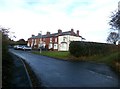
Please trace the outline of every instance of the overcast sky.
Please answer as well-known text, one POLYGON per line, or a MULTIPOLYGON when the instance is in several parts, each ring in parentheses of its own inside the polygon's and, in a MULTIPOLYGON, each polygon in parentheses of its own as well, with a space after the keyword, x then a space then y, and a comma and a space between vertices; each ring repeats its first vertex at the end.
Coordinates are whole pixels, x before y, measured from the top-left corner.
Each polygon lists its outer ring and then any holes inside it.
POLYGON ((47 31, 50 31, 52 33, 56 33, 58 29, 61 29, 63 31, 69 31, 72 27, 76 33, 77 29, 78 30, 80 31, 80 35, 87 39, 85 40, 87 41, 102 42, 106 42, 106 39, 110 31, 109 28, 111 27, 108 25, 109 19, 110 21, 111 12, 115 11, 118 7, 118 1, 120 0, 0 0, 0 26, 8 28, 12 28, 10 30, 11 32, 15 32, 14 34, 17 38, 13 40, 17 40, 22 38, 26 40, 33 34, 36 35, 41 31, 42 31, 42 34, 46 34, 47 31))

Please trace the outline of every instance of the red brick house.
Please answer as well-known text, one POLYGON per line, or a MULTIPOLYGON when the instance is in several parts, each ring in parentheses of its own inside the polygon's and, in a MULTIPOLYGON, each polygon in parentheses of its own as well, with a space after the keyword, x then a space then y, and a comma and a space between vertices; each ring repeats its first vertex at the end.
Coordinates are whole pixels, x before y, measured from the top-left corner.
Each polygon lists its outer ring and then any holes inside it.
POLYGON ((46 33, 46 35, 41 35, 39 32, 37 36, 33 35, 28 40, 28 46, 31 46, 33 48, 37 48, 37 49, 41 47, 48 49, 50 49, 60 51, 68 51, 69 49, 70 40, 71 41, 80 41, 81 40, 81 36, 79 35, 79 31, 77 30, 76 34, 72 28, 70 31, 62 32, 63 31, 59 29, 57 33, 52 33, 52 34, 49 32, 46 33))

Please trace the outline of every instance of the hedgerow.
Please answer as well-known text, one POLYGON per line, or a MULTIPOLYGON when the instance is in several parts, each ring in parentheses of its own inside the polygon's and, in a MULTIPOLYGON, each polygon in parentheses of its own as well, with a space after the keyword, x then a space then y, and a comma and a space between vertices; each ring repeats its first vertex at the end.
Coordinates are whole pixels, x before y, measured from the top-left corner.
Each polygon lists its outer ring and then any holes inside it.
POLYGON ((78 57, 83 56, 87 56, 96 55, 103 54, 103 55, 107 54, 111 52, 113 52, 117 50, 117 46, 112 44, 102 43, 91 42, 77 41, 72 41, 70 44, 69 48, 70 54, 72 54, 74 56, 78 57))

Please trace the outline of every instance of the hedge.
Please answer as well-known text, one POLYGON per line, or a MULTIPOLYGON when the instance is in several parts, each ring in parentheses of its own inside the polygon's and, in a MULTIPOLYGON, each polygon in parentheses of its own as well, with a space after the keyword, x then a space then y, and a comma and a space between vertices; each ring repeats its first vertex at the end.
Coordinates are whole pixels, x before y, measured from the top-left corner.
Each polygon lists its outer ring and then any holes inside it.
POLYGON ((117 46, 112 44, 102 43, 91 42, 77 41, 72 41, 70 44, 69 49, 70 53, 74 56, 78 57, 83 56, 88 56, 101 54, 105 55, 103 54, 109 54, 107 53, 113 52, 117 50, 117 46))

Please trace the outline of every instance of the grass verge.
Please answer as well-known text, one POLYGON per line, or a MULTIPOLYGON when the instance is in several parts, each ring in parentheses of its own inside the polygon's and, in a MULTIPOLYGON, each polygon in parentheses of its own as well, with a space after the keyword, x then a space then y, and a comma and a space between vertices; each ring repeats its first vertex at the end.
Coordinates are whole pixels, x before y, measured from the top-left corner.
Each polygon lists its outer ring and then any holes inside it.
POLYGON ((52 51, 42 51, 42 53, 41 53, 37 51, 32 53, 45 56, 56 58, 59 59, 68 59, 69 55, 70 56, 69 52, 64 52, 52 51))
POLYGON ((37 51, 32 53, 36 54, 46 56, 55 58, 60 59, 71 61, 87 61, 99 63, 104 63, 108 65, 114 69, 112 70, 114 70, 118 73, 120 74, 120 52, 116 51, 116 52, 104 55, 100 54, 102 55, 87 56, 83 56, 79 57, 78 58, 71 55, 70 54, 69 52, 65 52, 51 51, 44 51, 41 53, 37 51))

